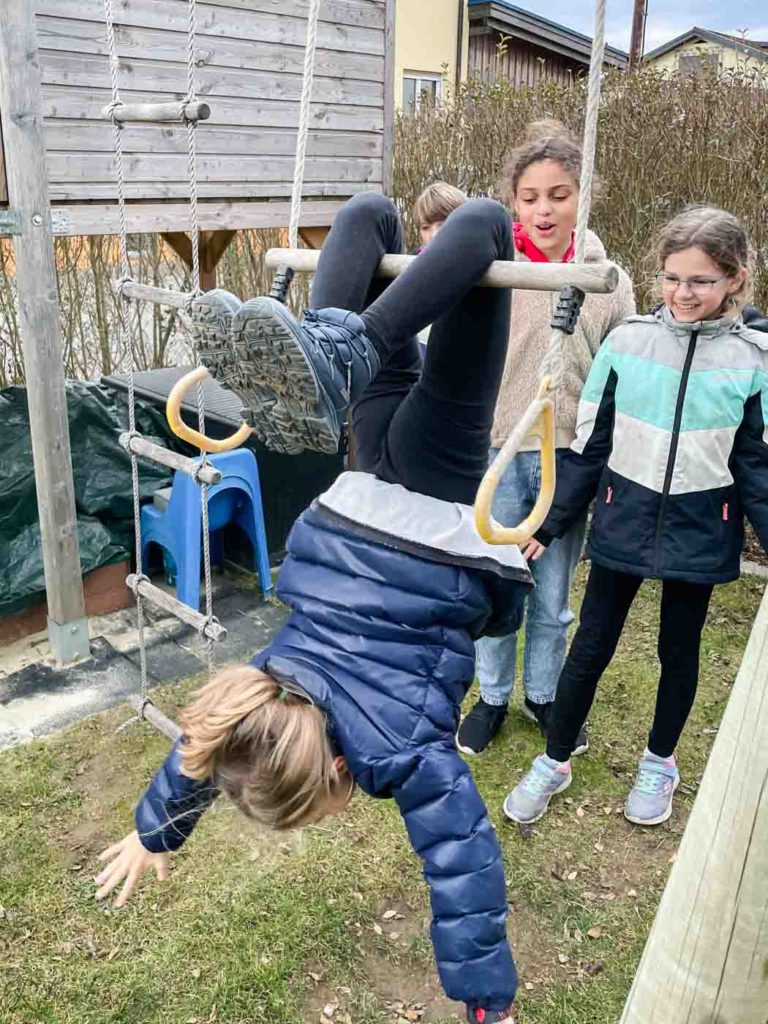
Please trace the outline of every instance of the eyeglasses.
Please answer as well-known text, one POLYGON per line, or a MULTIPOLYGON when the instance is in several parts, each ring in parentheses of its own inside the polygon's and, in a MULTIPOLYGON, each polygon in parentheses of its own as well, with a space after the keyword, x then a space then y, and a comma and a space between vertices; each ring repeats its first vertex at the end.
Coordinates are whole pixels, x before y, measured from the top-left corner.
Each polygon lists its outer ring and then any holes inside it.
POLYGON ((730 275, 722 275, 716 278, 704 277, 693 277, 689 279, 681 279, 675 275, 662 272, 655 274, 657 280, 660 282, 662 289, 672 292, 682 285, 687 286, 692 293, 699 296, 709 294, 718 282, 728 279, 730 275))

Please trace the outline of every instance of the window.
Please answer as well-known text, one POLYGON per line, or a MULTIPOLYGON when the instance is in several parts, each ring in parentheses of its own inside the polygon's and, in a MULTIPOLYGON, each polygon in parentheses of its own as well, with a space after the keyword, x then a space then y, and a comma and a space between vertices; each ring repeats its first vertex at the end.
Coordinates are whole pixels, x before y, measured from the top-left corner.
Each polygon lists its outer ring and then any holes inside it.
POLYGON ((442 83, 442 77, 436 74, 428 73, 405 73, 403 80, 403 108, 405 113, 414 114, 418 111, 422 98, 426 97, 431 102, 436 102, 441 97, 442 83))
POLYGON ((710 51, 688 52, 680 54, 678 58, 678 74, 685 75, 701 78, 706 67, 716 73, 719 68, 719 55, 715 50, 710 51))

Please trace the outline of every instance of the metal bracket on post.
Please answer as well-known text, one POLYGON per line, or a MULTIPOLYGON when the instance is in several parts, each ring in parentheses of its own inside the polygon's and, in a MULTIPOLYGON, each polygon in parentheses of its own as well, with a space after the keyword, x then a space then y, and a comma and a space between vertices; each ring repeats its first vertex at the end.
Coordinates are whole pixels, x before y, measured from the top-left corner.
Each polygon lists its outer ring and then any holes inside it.
POLYGON ((20 214, 14 210, 5 209, 0 211, 0 236, 18 236, 22 234, 21 218, 20 214))
MULTIPOLYGON (((3 209, 0 212, 0 237, 7 236, 21 236, 23 232, 21 215, 17 210, 3 209)), ((66 235, 70 233, 70 218, 69 211, 64 209, 52 209, 51 214, 51 226, 54 235, 66 235)))
POLYGON ((48 636, 53 656, 58 666, 62 666, 90 657, 90 649, 87 618, 82 618, 63 625, 58 624, 48 617, 47 622, 48 636))

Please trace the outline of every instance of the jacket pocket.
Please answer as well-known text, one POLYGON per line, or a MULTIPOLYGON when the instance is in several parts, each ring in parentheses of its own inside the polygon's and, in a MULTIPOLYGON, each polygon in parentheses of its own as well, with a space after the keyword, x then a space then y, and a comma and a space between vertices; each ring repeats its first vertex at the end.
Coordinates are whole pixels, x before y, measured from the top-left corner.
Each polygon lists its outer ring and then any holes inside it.
POLYGON ((652 562, 656 519, 660 496, 654 492, 617 474, 607 468, 601 478, 595 501, 590 546, 594 554, 644 572, 649 571, 652 562))

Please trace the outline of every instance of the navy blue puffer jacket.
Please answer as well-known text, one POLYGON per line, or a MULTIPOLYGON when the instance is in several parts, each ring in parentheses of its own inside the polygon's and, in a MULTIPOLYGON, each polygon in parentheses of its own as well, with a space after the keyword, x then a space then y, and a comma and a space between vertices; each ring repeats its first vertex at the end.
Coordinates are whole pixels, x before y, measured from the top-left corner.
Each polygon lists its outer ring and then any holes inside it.
MULTIPOLYGON (((329 733, 361 788, 372 796, 394 798, 402 812, 413 847, 424 861, 424 875, 430 887, 433 918, 431 933, 442 983, 449 997, 486 1010, 505 1009, 514 999, 518 979, 506 936, 507 903, 501 854, 487 811, 454 741, 462 700, 474 677, 474 640, 485 632, 505 632, 519 624, 525 586, 477 570, 433 562, 360 537, 313 508, 304 513, 293 527, 277 593, 293 610, 285 626, 253 663, 277 679, 300 686, 328 715, 329 733)), ((173 849, 182 844, 213 795, 210 783, 195 783, 179 774, 179 752, 175 749, 159 772, 137 810, 137 826, 145 846, 151 850, 173 849)))

